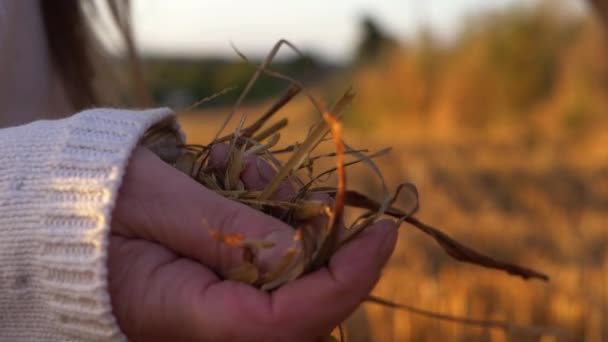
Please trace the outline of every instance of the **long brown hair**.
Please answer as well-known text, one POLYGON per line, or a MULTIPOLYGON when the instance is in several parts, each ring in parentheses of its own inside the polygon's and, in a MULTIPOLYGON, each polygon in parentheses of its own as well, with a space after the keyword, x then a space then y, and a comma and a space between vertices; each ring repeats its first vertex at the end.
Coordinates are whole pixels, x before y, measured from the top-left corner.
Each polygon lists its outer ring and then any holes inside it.
MULTIPOLYGON (((119 59, 126 60, 125 64, 129 69, 127 73, 129 77, 127 96, 119 95, 122 99, 128 97, 132 100, 126 102, 140 106, 150 105, 151 101, 143 79, 141 66, 135 46, 131 24, 130 0, 106 0, 105 3, 112 17, 113 22, 121 36, 124 44, 124 56, 117 58, 103 52, 99 40, 95 37, 91 22, 98 13, 92 1, 82 0, 40 0, 43 21, 46 32, 49 50, 53 66, 61 78, 64 88, 73 107, 77 110, 98 106, 118 105, 116 95, 111 101, 106 95, 108 90, 104 91, 99 88, 108 86, 99 84, 99 70, 101 65, 106 66, 110 63, 116 65, 119 59)), ((111 77, 112 81, 119 83, 118 77, 111 77)), ((108 73, 104 71, 106 80, 108 73)))

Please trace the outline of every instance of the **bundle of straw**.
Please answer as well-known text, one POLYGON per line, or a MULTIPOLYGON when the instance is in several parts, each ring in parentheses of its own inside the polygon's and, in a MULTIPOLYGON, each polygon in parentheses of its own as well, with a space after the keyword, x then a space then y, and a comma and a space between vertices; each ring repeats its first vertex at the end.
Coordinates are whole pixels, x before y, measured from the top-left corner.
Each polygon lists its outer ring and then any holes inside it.
MULTIPOLYGON (((258 67, 215 136, 208 145, 175 145, 173 150, 156 151, 162 158, 206 187, 224 196, 279 218, 294 228, 297 242, 272 269, 261 272, 256 257, 260 249, 273 248, 273 243, 269 241, 251 240, 241 234, 226 234, 210 230, 213 237, 221 242, 243 250, 243 264, 223 276, 227 279, 244 282, 268 291, 326 265, 331 257, 340 247, 366 229, 381 217, 389 216, 420 230, 435 240, 450 256, 459 261, 499 270, 527 279, 536 278, 547 281, 549 277, 533 269, 494 259, 460 243, 441 231, 422 222, 414 216, 418 208, 418 192, 412 183, 402 183, 391 193, 385 183, 380 169, 373 160, 387 154, 390 148, 372 152, 352 148, 343 139, 341 119, 343 113, 353 99, 354 92, 349 90, 329 109, 308 91, 301 82, 271 70, 269 66, 282 45, 286 45, 298 53, 298 49, 286 40, 281 40, 274 47, 263 63, 258 67), (221 135, 225 128, 256 81, 262 74, 288 81, 289 86, 276 102, 252 124, 245 126, 245 116, 241 117, 238 127, 232 133, 221 135), (304 140, 273 151, 280 139, 280 130, 287 126, 288 120, 284 118, 273 123, 268 123, 279 110, 299 93, 303 93, 319 113, 319 118, 310 128, 304 140), (346 167, 363 162, 378 178, 383 188, 383 198, 378 201, 362 193, 349 189, 346 180, 346 167), (256 156, 275 168, 276 174, 264 189, 255 191, 246 188, 240 179, 247 157, 256 156), (210 161, 211 151, 218 145, 228 146, 228 159, 220 169, 210 161), (288 200, 278 200, 273 197, 280 185, 286 183, 295 190, 295 196, 288 200), (343 218, 345 206, 363 209, 364 213, 347 226, 343 218), (315 174, 314 162, 322 158, 335 158, 335 166, 315 174), (401 193, 408 193, 414 202, 408 211, 394 206, 401 193), (334 152, 313 156, 320 143, 333 141, 334 152), (320 215, 326 215, 326 228, 303 223, 320 215), (324 184, 324 179, 333 174, 338 182, 334 185, 324 184), (318 201, 319 196, 331 197, 331 201, 318 201), (306 179, 301 174, 301 170, 309 170, 306 179)), ((514 326, 503 322, 469 320, 431 313, 371 296, 367 300, 376 303, 434 317, 507 330, 515 330, 514 326)), ((150 129, 141 143, 153 149, 164 139, 171 139, 177 142, 175 130, 164 124, 150 129)), ((238 54, 248 62, 246 57, 237 50, 238 54)))

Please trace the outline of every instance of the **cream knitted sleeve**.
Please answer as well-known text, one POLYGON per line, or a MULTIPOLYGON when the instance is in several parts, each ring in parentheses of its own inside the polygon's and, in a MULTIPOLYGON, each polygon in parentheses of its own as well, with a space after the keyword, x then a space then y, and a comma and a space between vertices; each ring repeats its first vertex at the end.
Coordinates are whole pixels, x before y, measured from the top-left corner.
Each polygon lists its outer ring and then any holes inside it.
POLYGON ((135 111, 97 109, 85 111, 64 120, 34 122, 28 125, 0 130, 0 341, 120 341, 125 339, 115 322, 107 289, 107 269, 106 265, 110 218, 122 177, 131 153, 144 133, 151 125, 163 121, 174 122, 172 112, 167 109, 135 111))

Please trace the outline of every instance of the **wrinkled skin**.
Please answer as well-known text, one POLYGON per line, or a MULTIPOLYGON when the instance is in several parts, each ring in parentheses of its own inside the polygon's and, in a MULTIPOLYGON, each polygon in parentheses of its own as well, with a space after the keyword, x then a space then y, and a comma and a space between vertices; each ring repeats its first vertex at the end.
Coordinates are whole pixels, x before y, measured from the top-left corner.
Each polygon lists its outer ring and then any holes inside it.
MULTIPOLYGON (((264 292, 245 284, 221 280, 217 275, 240 263, 241 253, 212 239, 208 233, 209 229, 233 233, 240 232, 249 238, 262 238, 274 241, 278 245, 261 257, 268 263, 278 260, 287 247, 293 246, 294 229, 274 218, 216 194, 165 163, 145 149, 137 149, 132 157, 122 185, 113 215, 109 254, 109 288, 114 313, 121 329, 131 341, 313 341, 331 332, 334 327, 349 316, 372 289, 395 246, 397 231, 391 221, 382 221, 364 232, 337 252, 326 267, 302 277, 270 293, 264 292)), ((241 177, 247 187, 255 188, 267 183, 269 170, 250 159, 241 177)))

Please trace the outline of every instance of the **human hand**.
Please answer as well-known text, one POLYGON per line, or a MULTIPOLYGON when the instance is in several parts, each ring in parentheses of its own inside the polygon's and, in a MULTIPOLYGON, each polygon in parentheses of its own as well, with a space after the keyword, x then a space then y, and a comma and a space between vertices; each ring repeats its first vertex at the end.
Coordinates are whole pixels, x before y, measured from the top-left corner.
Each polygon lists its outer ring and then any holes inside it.
MULTIPOLYGON (((327 335, 354 310, 372 289, 395 245, 397 232, 392 221, 381 221, 341 248, 332 258, 327 267, 306 275, 270 293, 264 292, 246 284, 223 280, 217 276, 242 262, 242 252, 214 240, 208 233, 208 228, 227 233, 241 233, 248 238, 272 240, 277 246, 265 251, 260 259, 269 265, 280 258, 285 249, 292 246, 294 230, 278 220, 239 203, 227 199, 202 186, 165 163, 143 148, 134 152, 122 185, 113 215, 109 251, 109 290, 115 315, 123 332, 131 341, 249 341, 264 340, 309 341, 327 335), (205 220, 209 227, 202 225, 205 220)), ((249 165, 241 176, 247 187, 263 181, 263 176, 256 176, 257 169, 249 165)))

